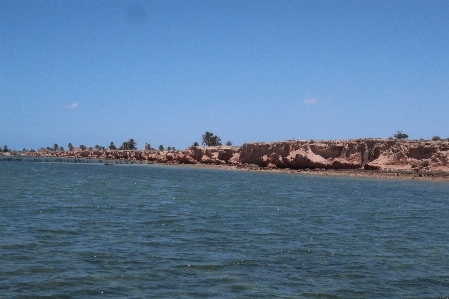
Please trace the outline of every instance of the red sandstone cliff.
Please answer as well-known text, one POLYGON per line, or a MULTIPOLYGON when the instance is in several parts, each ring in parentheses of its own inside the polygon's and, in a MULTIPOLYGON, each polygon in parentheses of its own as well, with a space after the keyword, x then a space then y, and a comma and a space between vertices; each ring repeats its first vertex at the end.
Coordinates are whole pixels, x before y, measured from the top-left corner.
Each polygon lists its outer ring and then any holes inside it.
POLYGON ((344 169, 357 169, 362 168, 376 170, 388 168, 401 169, 427 167, 438 169, 449 168, 449 142, 437 141, 427 142, 372 139, 360 139, 356 140, 328 141, 298 141, 245 144, 241 147, 240 162, 245 163, 253 163, 260 166, 298 168, 321 168, 344 169))
POLYGON ((104 151, 58 152, 47 151, 33 154, 39 156, 48 156, 101 159, 116 159, 146 161, 152 161, 160 163, 209 164, 222 164, 235 165, 254 164, 261 167, 278 168, 294 168, 359 169, 379 170, 389 168, 396 169, 425 168, 449 171, 449 141, 429 141, 425 142, 376 139, 358 139, 356 140, 316 141, 291 141, 267 143, 246 143, 240 147, 194 147, 181 151, 114 151, 108 150, 104 151))

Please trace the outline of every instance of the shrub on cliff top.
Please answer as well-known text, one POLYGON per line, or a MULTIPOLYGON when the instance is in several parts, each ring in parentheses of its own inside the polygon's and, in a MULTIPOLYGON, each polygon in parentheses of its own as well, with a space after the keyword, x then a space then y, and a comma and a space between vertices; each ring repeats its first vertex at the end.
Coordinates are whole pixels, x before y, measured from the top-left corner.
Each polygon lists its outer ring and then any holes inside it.
POLYGON ((397 131, 397 134, 394 134, 394 138, 397 139, 401 140, 403 139, 407 139, 409 136, 401 131, 397 131))
POLYGON ((438 136, 433 136, 432 139, 432 141, 439 141, 442 139, 438 136))
POLYGON ((115 146, 114 142, 111 142, 109 146, 109 149, 112 150, 117 150, 116 146, 115 146))

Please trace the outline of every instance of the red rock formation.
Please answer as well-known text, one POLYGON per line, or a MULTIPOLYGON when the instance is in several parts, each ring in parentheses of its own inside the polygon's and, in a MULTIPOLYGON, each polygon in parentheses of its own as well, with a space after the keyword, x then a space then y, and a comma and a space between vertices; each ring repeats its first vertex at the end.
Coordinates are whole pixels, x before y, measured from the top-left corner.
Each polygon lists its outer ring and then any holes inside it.
POLYGON ((291 168, 295 169, 310 168, 341 169, 356 169, 379 170, 387 168, 398 169, 421 169, 427 167, 431 169, 449 170, 449 141, 429 141, 425 142, 376 139, 356 139, 358 140, 324 141, 291 141, 267 143, 246 143, 240 147, 221 146, 215 147, 192 147, 183 151, 148 151, 96 150, 92 151, 60 152, 48 151, 28 154, 36 156, 51 156, 96 159, 114 159, 146 161, 152 161, 160 163, 173 163, 194 164, 198 163, 211 164, 245 165, 254 164, 260 167, 275 168, 291 168))
POLYGON ((292 141, 268 143, 245 143, 241 148, 239 162, 243 163, 255 164, 263 167, 296 168, 359 169, 378 170, 386 168, 395 168, 405 169, 414 167, 420 168, 428 164, 430 168, 449 168, 449 142, 436 141, 432 142, 405 141, 377 139, 360 139, 356 140, 328 141, 292 141))

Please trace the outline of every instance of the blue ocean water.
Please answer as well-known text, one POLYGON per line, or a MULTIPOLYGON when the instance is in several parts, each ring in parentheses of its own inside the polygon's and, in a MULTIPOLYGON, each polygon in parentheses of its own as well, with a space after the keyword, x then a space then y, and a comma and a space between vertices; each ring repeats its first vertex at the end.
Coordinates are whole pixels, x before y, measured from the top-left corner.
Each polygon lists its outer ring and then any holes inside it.
POLYGON ((0 298, 448 298, 449 292, 449 188, 448 183, 336 177, 313 177, 305 175, 202 169, 186 167, 147 165, 117 165, 110 167, 94 164, 12 162, 2 161, 0 168, 0 298))

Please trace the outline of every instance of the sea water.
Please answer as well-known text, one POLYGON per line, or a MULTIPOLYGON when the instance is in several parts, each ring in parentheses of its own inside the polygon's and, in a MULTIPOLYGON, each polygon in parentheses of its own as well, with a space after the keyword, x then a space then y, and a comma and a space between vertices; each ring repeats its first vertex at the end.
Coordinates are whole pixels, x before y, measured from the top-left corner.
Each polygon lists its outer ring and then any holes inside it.
POLYGON ((449 187, 448 183, 319 176, 206 169, 186 167, 147 165, 125 165, 105 166, 101 164, 9 162, 2 161, 0 168, 0 298, 445 298, 449 296, 449 187))

